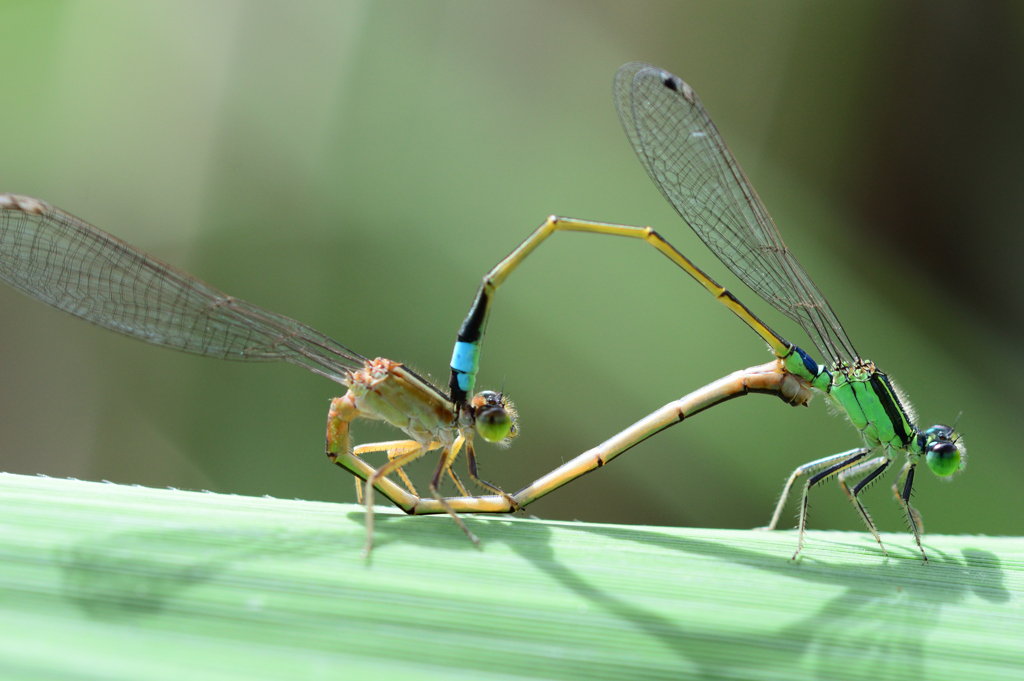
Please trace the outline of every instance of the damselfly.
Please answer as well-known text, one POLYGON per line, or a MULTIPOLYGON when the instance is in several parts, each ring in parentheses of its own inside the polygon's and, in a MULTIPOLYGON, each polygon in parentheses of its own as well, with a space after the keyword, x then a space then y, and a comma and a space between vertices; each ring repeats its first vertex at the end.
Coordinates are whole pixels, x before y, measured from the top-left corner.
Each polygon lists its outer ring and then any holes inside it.
MULTIPOLYGON (((885 553, 879 534, 858 494, 887 469, 900 451, 907 457, 893 488, 923 556, 921 515, 910 504, 916 467, 923 458, 934 473, 945 478, 964 467, 966 454, 962 438, 949 426, 937 425, 922 431, 915 424, 910 406, 884 373, 859 355, 825 298, 786 247, 768 213, 691 87, 674 75, 648 64, 632 63, 619 68, 613 85, 619 117, 635 152, 662 193, 709 248, 732 272, 767 302, 802 327, 829 364, 820 366, 802 349, 783 338, 652 229, 551 217, 485 277, 474 303, 458 335, 450 382, 453 399, 471 393, 491 302, 498 287, 530 252, 555 231, 587 232, 643 239, 673 261, 745 322, 772 348, 776 362, 734 373, 667 406, 511 496, 521 507, 598 467, 648 437, 719 402, 751 392, 773 393, 792 405, 807 404, 814 387, 845 413, 861 434, 864 446, 803 464, 790 475, 767 529, 776 528, 794 483, 806 477, 800 504, 796 556, 803 546, 810 489, 834 476, 885 553)), ((478 511, 500 500, 491 497, 483 499, 448 499, 453 508, 478 511)))
POLYGON ((332 461, 366 480, 363 498, 366 508, 367 538, 365 552, 371 551, 373 534, 373 495, 375 487, 407 512, 447 512, 472 541, 480 543, 437 489, 446 471, 464 495, 469 495, 450 466, 461 449, 466 452, 470 479, 496 494, 506 508, 516 508, 516 502, 494 485, 478 478, 473 442, 475 432, 489 442, 505 442, 516 435, 515 413, 502 394, 486 390, 474 396, 463 391, 456 401, 401 364, 380 357, 370 361, 306 325, 225 294, 195 278, 42 201, 6 193, 0 196, 0 279, 32 297, 99 326, 147 342, 195 354, 238 361, 283 361, 299 365, 348 387, 346 394, 332 401, 327 425, 327 454, 332 461), (356 418, 385 421, 406 433, 410 439, 349 447, 349 424, 356 418), (432 499, 421 499, 401 468, 432 449, 442 453, 429 485, 432 499), (389 461, 379 468, 370 467, 359 454, 386 450, 389 461), (397 472, 409 489, 403 489, 386 477, 397 472))

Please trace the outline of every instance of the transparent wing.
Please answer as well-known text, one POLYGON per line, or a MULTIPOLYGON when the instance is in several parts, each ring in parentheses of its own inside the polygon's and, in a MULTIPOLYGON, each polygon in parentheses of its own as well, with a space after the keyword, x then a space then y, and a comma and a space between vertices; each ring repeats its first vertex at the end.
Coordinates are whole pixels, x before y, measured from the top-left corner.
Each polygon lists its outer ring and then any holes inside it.
POLYGON ((634 150, 659 189, 702 240, 731 271, 772 306, 796 322, 807 332, 815 346, 828 361, 854 363, 858 355, 830 306, 781 239, 773 221, 718 132, 709 115, 689 85, 662 69, 643 63, 628 63, 618 70, 613 88, 619 116, 634 150))
POLYGON ((28 295, 99 326, 148 342, 195 354, 240 361, 284 361, 297 364, 341 383, 348 368, 361 367, 365 359, 328 337, 296 321, 229 296, 195 278, 38 199, 4 194, 0 195, 0 278, 28 295))

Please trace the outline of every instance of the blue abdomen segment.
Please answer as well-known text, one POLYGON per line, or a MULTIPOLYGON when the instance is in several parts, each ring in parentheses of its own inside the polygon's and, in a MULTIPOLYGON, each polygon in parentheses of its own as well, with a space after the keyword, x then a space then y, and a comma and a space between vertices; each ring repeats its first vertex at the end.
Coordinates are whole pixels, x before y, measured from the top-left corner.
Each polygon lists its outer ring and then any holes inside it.
POLYGON ((787 371, 808 381, 814 387, 827 392, 830 388, 832 381, 832 375, 824 366, 817 364, 804 350, 792 344, 790 353, 783 360, 787 371))
POLYGON ((461 391, 467 394, 471 393, 474 387, 475 379, 479 364, 479 348, 477 343, 457 341, 454 347, 450 365, 453 373, 453 378, 461 391))
POLYGON ((817 376, 820 372, 819 366, 807 353, 795 345, 794 349, 799 356, 806 370, 813 376, 817 376))

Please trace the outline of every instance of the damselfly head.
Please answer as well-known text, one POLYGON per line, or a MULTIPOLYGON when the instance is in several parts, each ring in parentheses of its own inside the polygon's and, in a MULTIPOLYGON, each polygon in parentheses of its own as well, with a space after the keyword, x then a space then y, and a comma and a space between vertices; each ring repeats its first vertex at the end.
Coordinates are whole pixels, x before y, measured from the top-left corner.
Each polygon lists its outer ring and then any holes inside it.
POLYGON ((516 419, 517 415, 514 406, 505 398, 504 394, 492 391, 482 391, 473 397, 471 401, 475 416, 475 430, 488 442, 500 443, 514 438, 518 432, 516 419))
POLYGON ((947 477, 964 468, 966 464, 966 451, 962 437, 956 434, 952 427, 940 425, 934 425, 919 436, 924 439, 922 449, 926 456, 927 463, 932 472, 941 477, 947 477))

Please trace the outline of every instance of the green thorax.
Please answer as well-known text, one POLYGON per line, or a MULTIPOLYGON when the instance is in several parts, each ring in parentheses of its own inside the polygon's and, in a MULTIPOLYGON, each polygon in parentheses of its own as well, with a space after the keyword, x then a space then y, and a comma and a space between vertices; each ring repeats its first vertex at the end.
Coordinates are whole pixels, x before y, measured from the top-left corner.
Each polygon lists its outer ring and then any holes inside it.
POLYGON ((800 349, 794 346, 791 354, 784 359, 787 370, 809 381, 813 387, 820 389, 844 410, 852 424, 861 431, 867 443, 872 447, 883 446, 920 453, 918 434, 907 409, 886 374, 877 370, 872 361, 860 360, 854 365, 834 366, 831 371, 815 363, 800 349))
POLYGON ((895 389, 885 374, 877 370, 872 362, 863 360, 853 367, 842 367, 833 372, 830 396, 842 406, 851 421, 863 434, 868 443, 874 445, 885 445, 897 449, 908 449, 917 443, 917 431, 895 389))

